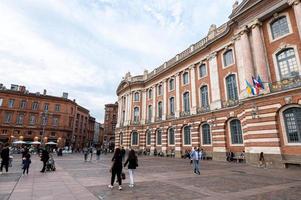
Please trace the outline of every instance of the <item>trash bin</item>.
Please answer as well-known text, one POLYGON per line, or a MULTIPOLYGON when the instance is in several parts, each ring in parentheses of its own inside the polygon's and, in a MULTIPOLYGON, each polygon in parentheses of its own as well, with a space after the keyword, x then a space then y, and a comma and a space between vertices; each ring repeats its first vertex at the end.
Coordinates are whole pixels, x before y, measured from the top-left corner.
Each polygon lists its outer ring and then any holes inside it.
POLYGON ((13 157, 14 156, 9 156, 9 167, 12 167, 13 157))

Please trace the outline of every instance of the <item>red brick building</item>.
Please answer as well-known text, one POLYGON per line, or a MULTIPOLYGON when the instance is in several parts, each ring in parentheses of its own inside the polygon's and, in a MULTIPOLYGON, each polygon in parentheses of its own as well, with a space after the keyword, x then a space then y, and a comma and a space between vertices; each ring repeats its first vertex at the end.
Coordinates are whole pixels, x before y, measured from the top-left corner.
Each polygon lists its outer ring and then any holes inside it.
POLYGON ((238 154, 245 150, 247 163, 254 164, 258 162, 258 156, 260 152, 264 153, 270 165, 277 166, 297 160, 301 160, 301 67, 300 63, 301 49, 301 5, 300 0, 244 0, 239 4, 235 2, 229 21, 219 27, 211 26, 207 36, 163 64, 151 72, 145 71, 143 75, 132 76, 129 72, 121 82, 117 90, 119 108, 115 144, 120 146, 161 151, 165 153, 174 149, 178 157, 191 147, 198 146, 202 148, 216 160, 225 160, 225 152, 230 150, 238 154), (252 84, 252 76, 258 78, 258 74, 262 80, 264 88, 259 90, 255 95, 249 93, 247 89, 248 83, 252 84))
POLYGON ((72 146, 72 138, 74 138, 74 144, 82 146, 85 141, 85 138, 89 139, 89 130, 88 124, 80 129, 76 126, 78 122, 81 126, 81 120, 79 123, 77 117, 89 119, 89 111, 86 109, 76 104, 75 102, 68 99, 67 93, 64 93, 63 97, 58 97, 47 95, 45 89, 43 94, 37 93, 31 93, 27 91, 24 86, 12 85, 11 89, 7 89, 1 85, 0 90, 0 141, 5 142, 12 142, 17 140, 30 141, 45 141, 43 142, 51 141, 59 143, 60 146, 72 146))
POLYGON ((117 122, 118 103, 117 102, 114 104, 106 104, 105 107, 105 114, 104 125, 103 144, 111 149, 114 149, 115 143, 115 130, 117 122))

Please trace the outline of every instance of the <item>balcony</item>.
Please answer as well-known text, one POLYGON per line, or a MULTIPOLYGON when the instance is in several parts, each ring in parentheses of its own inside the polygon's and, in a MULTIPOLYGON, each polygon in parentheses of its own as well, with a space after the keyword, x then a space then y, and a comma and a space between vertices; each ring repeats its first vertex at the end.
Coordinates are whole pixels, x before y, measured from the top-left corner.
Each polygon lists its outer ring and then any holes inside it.
POLYGON ((277 92, 285 90, 293 89, 294 88, 301 87, 301 77, 300 75, 296 75, 290 78, 275 82, 273 82, 269 84, 270 92, 277 92))
POLYGON ((204 106, 206 107, 198 107, 197 110, 197 114, 200 114, 210 112, 210 107, 208 106, 204 106))
POLYGON ((175 119, 175 115, 176 114, 172 113, 168 115, 167 116, 167 120, 174 119, 175 119))
POLYGON ((158 122, 162 121, 162 116, 158 117, 156 117, 156 122, 158 122))
POLYGON ((180 113, 180 117, 183 117, 190 116, 190 111, 185 111, 187 112, 184 111, 180 113))
POLYGON ((223 109, 224 108, 231 107, 235 106, 239 104, 239 100, 229 100, 227 101, 223 101, 222 104, 223 109))
POLYGON ((140 121, 131 121, 131 125, 140 125, 140 121))
POLYGON ((146 122, 146 124, 148 124, 152 123, 151 120, 152 119, 147 119, 146 122))

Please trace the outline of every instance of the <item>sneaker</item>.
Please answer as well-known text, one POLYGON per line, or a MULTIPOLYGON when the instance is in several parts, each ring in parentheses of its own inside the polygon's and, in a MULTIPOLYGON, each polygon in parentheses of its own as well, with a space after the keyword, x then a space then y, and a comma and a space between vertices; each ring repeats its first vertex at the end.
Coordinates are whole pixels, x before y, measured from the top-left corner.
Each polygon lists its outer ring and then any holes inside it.
POLYGON ((0 172, 0 175, 4 173, 2 172, 0 172))
POLYGON ((113 189, 113 186, 112 185, 108 185, 109 188, 112 189, 113 189))
POLYGON ((130 184, 129 187, 133 188, 134 186, 134 184, 130 184))
POLYGON ((120 185, 118 189, 121 190, 122 190, 122 187, 120 185))

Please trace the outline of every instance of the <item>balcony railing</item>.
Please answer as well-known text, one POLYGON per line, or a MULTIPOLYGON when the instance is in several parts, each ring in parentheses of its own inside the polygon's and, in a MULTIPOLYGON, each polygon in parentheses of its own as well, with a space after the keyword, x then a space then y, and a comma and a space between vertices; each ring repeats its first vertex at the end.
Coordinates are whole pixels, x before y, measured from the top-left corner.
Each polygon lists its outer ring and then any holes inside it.
POLYGON ((190 116, 190 111, 185 111, 187 112, 184 111, 180 113, 180 117, 183 117, 190 116))
POLYGON ((275 82, 269 84, 270 90, 272 92, 276 92, 280 91, 287 90, 294 88, 301 87, 301 76, 298 75, 287 79, 275 82))
POLYGON ((171 119, 175 119, 175 115, 176 114, 172 113, 168 115, 167 116, 167 120, 171 119))
POLYGON ((131 125, 140 125, 140 121, 131 121, 131 125))
POLYGON ((150 118, 149 120, 148 118, 146 121, 146 124, 150 124, 151 122, 150 118))
POLYGON ((226 101, 223 101, 222 104, 223 109, 224 108, 228 107, 232 107, 238 105, 240 101, 238 100, 230 100, 226 101))
POLYGON ((198 107, 197 110, 197 114, 202 114, 203 113, 210 112, 210 107, 208 106, 204 107, 198 107))
POLYGON ((156 117, 156 121, 158 122, 162 121, 162 116, 160 117, 156 117))

